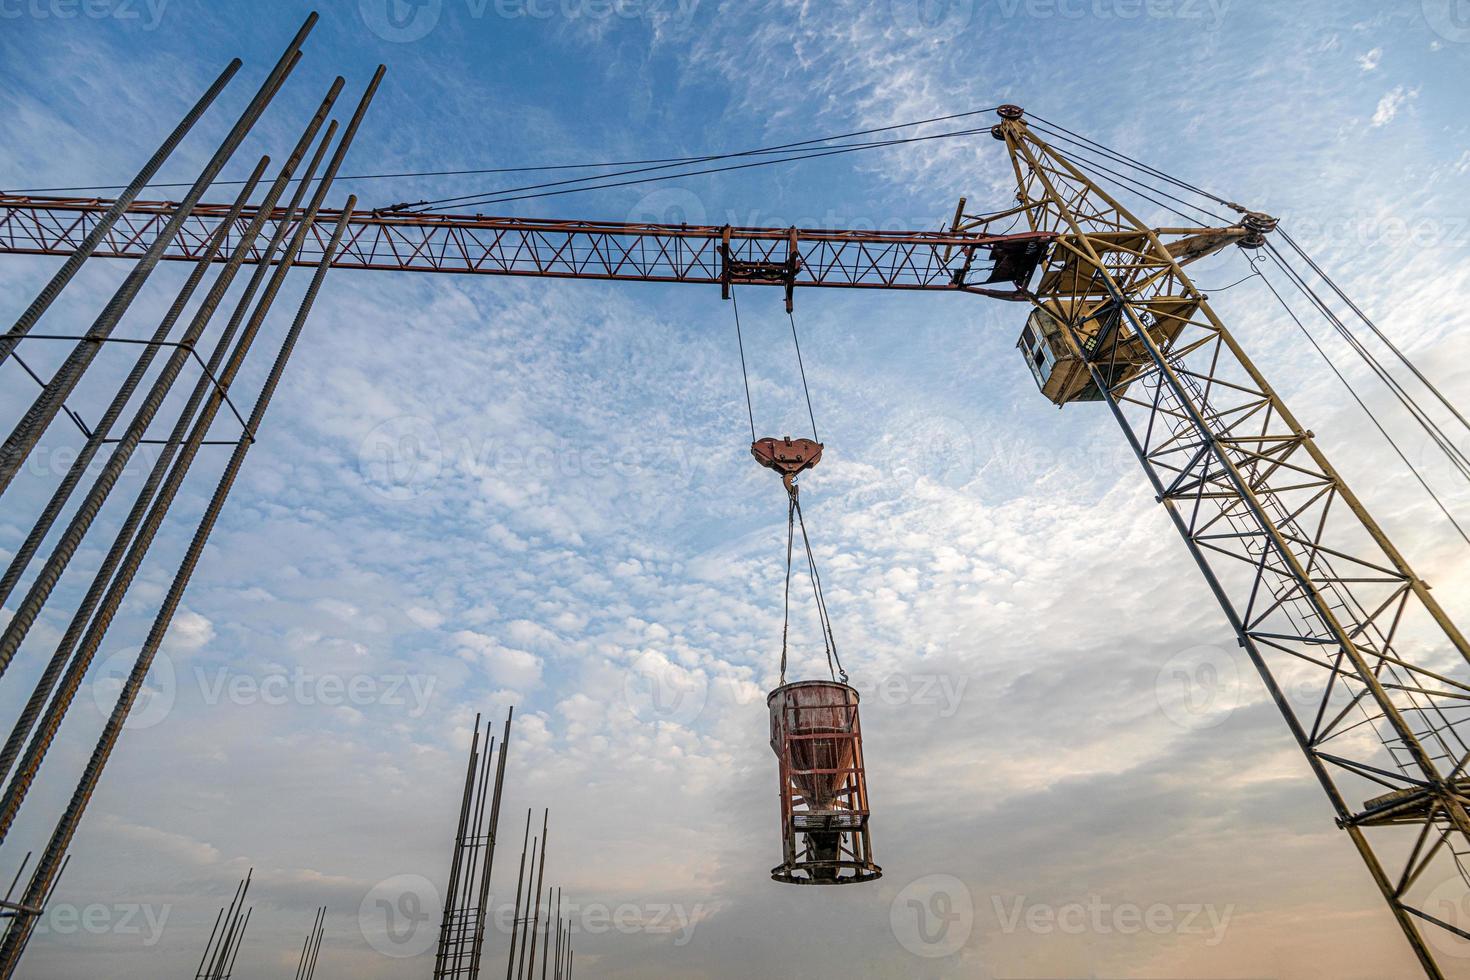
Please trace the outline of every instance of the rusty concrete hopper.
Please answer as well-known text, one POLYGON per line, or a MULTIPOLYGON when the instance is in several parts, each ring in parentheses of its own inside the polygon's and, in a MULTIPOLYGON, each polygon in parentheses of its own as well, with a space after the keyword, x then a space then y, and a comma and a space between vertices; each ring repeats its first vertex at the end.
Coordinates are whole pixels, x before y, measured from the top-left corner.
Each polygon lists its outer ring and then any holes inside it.
POLYGON ((869 810, 858 711, 858 693, 851 686, 835 681, 812 680, 785 684, 768 694, 772 747, 780 763, 783 863, 771 871, 773 880, 796 884, 843 884, 880 878, 882 869, 873 862, 869 825, 869 810))

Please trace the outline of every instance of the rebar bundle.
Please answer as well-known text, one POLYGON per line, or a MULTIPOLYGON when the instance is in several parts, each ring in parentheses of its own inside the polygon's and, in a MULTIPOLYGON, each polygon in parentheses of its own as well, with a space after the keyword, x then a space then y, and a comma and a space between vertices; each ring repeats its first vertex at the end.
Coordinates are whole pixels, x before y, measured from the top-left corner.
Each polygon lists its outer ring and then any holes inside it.
POLYGON ((549 823, 549 810, 544 810, 542 831, 539 837, 530 836, 532 810, 528 809, 519 868, 506 975, 506 980, 535 980, 538 955, 541 961, 541 980, 567 978, 571 976, 572 960, 571 925, 562 915, 561 888, 543 890, 549 823), (543 892, 547 898, 545 923, 541 918, 543 892), (527 901, 523 910, 523 895, 527 901), (527 864, 528 846, 530 859, 527 864))
POLYGON ((253 908, 246 908, 244 904, 249 890, 253 873, 252 868, 239 883, 230 904, 219 911, 195 976, 195 980, 228 980, 232 975, 234 966, 253 908))
POLYGON ((316 967, 324 934, 324 921, 327 907, 323 906, 316 910, 313 926, 304 941, 294 980, 312 980, 316 967))
MULTIPOLYGON (((225 446, 232 450, 150 627, 88 760, 18 896, 0 903, 0 980, 12 977, 46 901, 54 890, 70 845, 251 446, 342 240, 352 197, 327 230, 316 226, 336 177, 385 71, 379 65, 344 128, 327 121, 345 82, 336 77, 272 180, 270 157, 259 158, 218 228, 207 238, 167 311, 146 338, 114 335, 123 318, 190 220, 191 212, 251 132, 301 58, 301 47, 318 18, 312 13, 301 26, 148 247, 85 330, 50 333, 35 329, 60 294, 105 241, 128 207, 242 68, 238 59, 231 62, 187 113, 6 332, 0 335, 0 367, 13 360, 40 390, 0 444, 0 496, 10 489, 44 435, 61 415, 81 430, 83 443, 0 576, 0 604, 21 595, 0 636, 0 676, 7 670, 83 546, 104 554, 81 595, 0 750, 0 844, 5 841, 101 645, 204 446, 225 446), (247 415, 231 393, 290 272, 306 251, 320 258, 247 415), (97 422, 88 426, 67 402, 84 391, 87 373, 105 344, 129 351, 134 359, 97 422), (110 542, 91 536, 126 467, 141 445, 157 445, 160 451, 110 542), (22 358, 21 343, 69 343, 60 367, 46 380, 22 358), (197 377, 173 420, 159 417, 186 368, 196 364, 197 377), (245 263, 255 267, 223 325, 210 329, 221 304, 245 263), (239 425, 233 439, 208 438, 222 410, 239 425), (56 524, 78 493, 79 501, 57 535, 56 524), (170 426, 166 438, 151 437, 154 424, 170 426), (204 294, 190 317, 183 316, 200 290, 204 294), (281 201, 292 181, 297 185, 283 209, 281 201), (47 541, 55 541, 33 571, 47 541)), ((201 964, 199 977, 228 977, 249 913, 238 912, 248 878, 201 964)))
POLYGON ((434 969, 435 980, 458 977, 477 978, 479 974, 490 895, 490 885, 513 710, 507 713, 497 759, 490 724, 486 723, 481 742, 480 715, 476 716, 455 840, 434 969), (495 776, 491 785, 492 761, 495 776))

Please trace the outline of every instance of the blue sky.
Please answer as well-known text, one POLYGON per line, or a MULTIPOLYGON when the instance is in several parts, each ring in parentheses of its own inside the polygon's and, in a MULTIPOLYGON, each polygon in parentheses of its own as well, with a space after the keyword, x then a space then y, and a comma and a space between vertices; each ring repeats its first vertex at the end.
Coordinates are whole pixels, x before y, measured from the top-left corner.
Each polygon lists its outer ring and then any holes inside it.
MULTIPOLYGON (((91 807, 57 903, 102 909, 94 929, 58 918, 32 944, 28 977, 184 975, 238 876, 255 867, 257 912, 239 962, 255 976, 289 971, 316 904, 329 905, 321 975, 425 976, 414 942, 387 942, 374 901, 442 886, 466 732, 476 711, 518 710, 504 834, 518 836, 526 806, 552 806, 551 878, 579 901, 578 975, 620 977, 1378 977, 1408 975, 1413 964, 1374 890, 1109 418, 1099 406, 1050 407, 1012 349, 1025 309, 972 297, 809 291, 795 311, 827 457, 803 484, 845 661, 863 694, 880 883, 835 891, 781 888, 765 878, 779 847, 763 697, 776 678, 784 501, 775 478, 750 462, 732 314, 712 287, 333 273, 167 644, 152 689, 91 807), (938 895, 965 913, 925 940, 907 910, 938 895), (1219 671, 1204 711, 1169 680, 1204 663, 1219 671), (685 698, 655 703, 650 684, 685 698), (1152 909, 1158 928, 1127 925, 1152 909)), ((300 67, 226 175, 242 177, 259 152, 281 157, 335 73, 353 99, 379 62, 389 71, 344 171, 351 174, 565 163, 734 151, 1011 102, 1279 217, 1462 405, 1470 394, 1467 327, 1470 26, 1450 2, 1257 4, 1236 0, 769 3, 447 0, 326 4, 300 67)), ((298 3, 0 1, 0 188, 121 184, 231 56, 246 69, 161 177, 190 180, 309 8, 298 3)), ((937 227, 960 196, 997 210, 1015 193, 1001 145, 986 137, 510 204, 513 215, 842 227, 937 227)), ((1470 611, 1470 561, 1298 334, 1254 283, 1217 293, 1217 307, 1461 623, 1470 611)), ((758 429, 803 435, 806 421, 777 290, 740 296, 758 429)), ((205 459, 102 653, 124 659, 141 636, 223 458, 205 459)), ((99 728, 117 660, 83 693, 17 840, 35 841, 99 728)), ((18 545, 73 434, 56 427, 0 512, 0 554, 18 545)), ((340 183, 372 207, 504 186, 494 176, 340 183)), ((60 327, 94 312, 125 269, 94 261, 43 322, 60 327)), ((0 697, 13 708, 65 623, 60 596, 32 636, 0 697)), ((0 261, 6 311, 19 312, 56 265, 52 259, 0 261)), ((184 270, 161 268, 119 331, 136 337, 157 322, 184 270)), ((95 417, 124 360, 101 358, 76 406, 95 417)), ((1196 280, 1217 290, 1246 274, 1235 252, 1199 265, 1196 280)), ((794 664, 815 674, 820 655, 806 605, 799 607, 794 664)), ((1408 445, 1463 518, 1470 499, 1410 436, 1408 445)), ((7 363, 0 395, 7 418, 30 401, 29 382, 7 363)), ((74 599, 104 547, 94 541, 61 591, 74 599)), ((267 341, 284 331, 304 274, 268 322, 267 341)), ((27 353, 39 371, 60 354, 37 343, 27 353)), ((509 846, 494 890, 513 887, 509 846)))

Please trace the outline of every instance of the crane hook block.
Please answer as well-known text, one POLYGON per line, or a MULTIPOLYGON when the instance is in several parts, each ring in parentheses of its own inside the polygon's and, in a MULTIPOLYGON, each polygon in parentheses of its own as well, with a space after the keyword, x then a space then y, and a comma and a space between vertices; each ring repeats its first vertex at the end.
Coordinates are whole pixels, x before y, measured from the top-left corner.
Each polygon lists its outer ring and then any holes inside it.
POLYGON ((751 453, 760 464, 781 473, 784 479, 788 479, 816 465, 821 459, 823 444, 804 438, 793 439, 789 437, 779 438, 767 437, 754 441, 751 445, 751 453))

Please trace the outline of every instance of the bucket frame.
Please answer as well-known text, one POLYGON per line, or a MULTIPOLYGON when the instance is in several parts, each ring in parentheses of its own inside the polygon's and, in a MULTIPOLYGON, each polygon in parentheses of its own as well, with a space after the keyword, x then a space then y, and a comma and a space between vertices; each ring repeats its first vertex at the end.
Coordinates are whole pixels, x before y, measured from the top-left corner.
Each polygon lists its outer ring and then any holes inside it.
POLYGON ((772 713, 772 746, 777 755, 779 768, 783 863, 770 871, 773 880, 784 883, 811 885, 849 884, 881 878, 882 870, 873 860, 867 792, 857 692, 843 683, 806 681, 782 686, 768 695, 768 705, 780 699, 780 714, 772 713), (806 757, 818 761, 819 752, 801 752, 801 743, 817 740, 839 743, 831 755, 838 760, 851 756, 851 764, 834 768, 798 768, 798 758, 806 757), (783 696, 792 687, 818 685, 843 690, 843 703, 801 705, 783 696), (836 777, 836 787, 825 807, 805 797, 800 785, 803 776, 809 785, 813 778, 836 777), (825 724, 817 731, 802 732, 802 714, 829 721, 835 715, 842 720, 837 730, 825 724))

